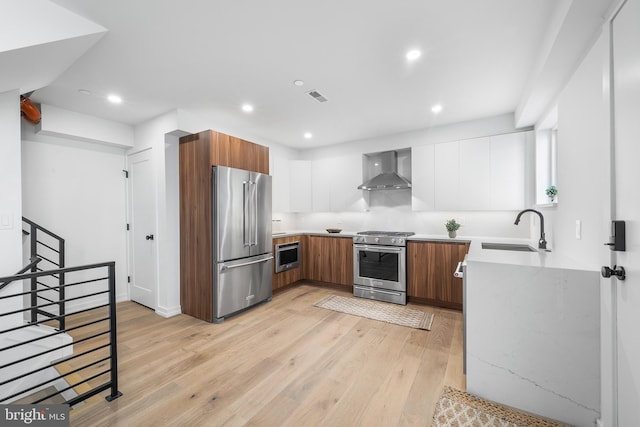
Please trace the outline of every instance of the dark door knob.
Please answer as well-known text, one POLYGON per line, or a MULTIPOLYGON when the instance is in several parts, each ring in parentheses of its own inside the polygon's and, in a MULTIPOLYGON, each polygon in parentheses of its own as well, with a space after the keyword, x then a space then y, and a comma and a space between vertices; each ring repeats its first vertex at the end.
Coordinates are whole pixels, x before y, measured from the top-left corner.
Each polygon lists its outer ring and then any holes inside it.
POLYGON ((614 266, 613 269, 608 267, 609 266, 603 266, 601 269, 601 273, 602 277, 606 278, 610 278, 611 276, 615 276, 620 280, 625 280, 626 276, 625 270, 623 266, 617 267, 619 266, 614 266))
POLYGON ((152 234, 148 235, 145 236, 146 240, 154 240, 154 235, 152 234))

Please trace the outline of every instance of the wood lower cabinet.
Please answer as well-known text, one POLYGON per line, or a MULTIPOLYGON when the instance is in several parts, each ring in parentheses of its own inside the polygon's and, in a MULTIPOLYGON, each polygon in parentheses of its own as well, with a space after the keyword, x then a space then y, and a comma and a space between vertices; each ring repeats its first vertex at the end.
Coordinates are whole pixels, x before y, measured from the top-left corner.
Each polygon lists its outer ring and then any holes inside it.
POLYGON ((464 259, 469 247, 469 243, 459 242, 424 242, 410 241, 407 245, 407 293, 410 299, 419 302, 424 302, 457 309, 462 309, 462 280, 452 275, 458 263, 464 259))
POLYGON ((304 278, 311 280, 325 282, 347 286, 353 286, 353 242, 351 237, 307 236, 306 245, 303 252, 304 274, 304 278))
MULTIPOLYGON (((303 277, 304 260, 301 260, 301 266, 293 269, 277 273, 275 271, 275 261, 274 263, 274 267, 272 279, 272 289, 274 292, 282 289, 302 279, 303 277)), ((306 250, 305 245, 306 236, 288 236, 290 237, 273 238, 273 253, 275 256, 275 246, 284 243, 290 243, 298 241, 300 242, 300 248, 301 254, 304 254, 306 250)))

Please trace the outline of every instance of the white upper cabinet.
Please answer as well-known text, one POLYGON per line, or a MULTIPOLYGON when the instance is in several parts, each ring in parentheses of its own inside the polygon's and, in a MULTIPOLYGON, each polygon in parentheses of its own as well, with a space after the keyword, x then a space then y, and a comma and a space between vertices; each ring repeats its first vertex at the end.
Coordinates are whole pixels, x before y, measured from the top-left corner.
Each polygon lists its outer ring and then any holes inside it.
POLYGON ((312 165, 311 161, 301 160, 289 160, 290 192, 290 196, 289 203, 290 207, 289 212, 308 212, 312 211, 312 195, 311 193, 312 183, 311 179, 312 175, 312 165))
POLYGON ((492 158, 491 139, 487 137, 461 141, 459 143, 459 183, 458 202, 461 209, 472 210, 488 210, 492 209, 491 200, 491 170, 493 166, 491 159, 492 158))
POLYGON ((517 210, 525 208, 526 180, 526 131, 489 137, 412 147, 412 210, 454 211, 459 210, 517 210))
POLYGON ((313 212, 332 212, 361 211, 365 209, 362 191, 356 188, 362 183, 362 158, 360 154, 337 157, 325 158, 312 161, 311 185, 312 207, 313 212))
POLYGON ((526 168, 526 132, 519 132, 491 137, 491 210, 519 210, 525 208, 526 168))
POLYGON ((412 155, 411 159, 412 167, 412 209, 422 211, 435 209, 435 145, 424 145, 418 146, 412 148, 412 155))
POLYGON ((290 212, 290 175, 289 160, 278 156, 272 156, 272 165, 271 169, 272 179, 272 208, 273 212, 290 212))
POLYGON ((435 162, 434 170, 435 174, 434 185, 435 183, 435 210, 456 210, 463 209, 464 202, 460 200, 460 176, 459 147, 460 145, 458 141, 448 143, 436 144, 434 148, 435 162))
POLYGON ((362 174, 363 162, 361 154, 355 154, 332 158, 327 171, 331 185, 330 197, 331 203, 331 211, 336 212, 361 212, 367 209, 363 193, 365 192, 356 188, 362 184, 363 172, 362 174))
POLYGON ((324 158, 311 161, 305 160, 273 159, 273 212, 331 212, 364 211, 366 207, 363 191, 356 188, 362 183, 362 158, 360 154, 337 157, 324 158))
POLYGON ((327 212, 331 211, 331 197, 333 181, 332 177, 333 173, 333 168, 331 159, 320 159, 318 160, 313 160, 311 166, 311 183, 312 205, 312 210, 315 212, 327 212))

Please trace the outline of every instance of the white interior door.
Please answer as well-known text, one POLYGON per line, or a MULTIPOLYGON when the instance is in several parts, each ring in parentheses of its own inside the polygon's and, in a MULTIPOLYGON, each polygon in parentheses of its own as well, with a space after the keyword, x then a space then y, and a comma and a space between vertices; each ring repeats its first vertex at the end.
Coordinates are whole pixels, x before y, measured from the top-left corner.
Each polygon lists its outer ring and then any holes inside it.
POLYGON ((129 169, 130 221, 130 239, 131 281, 130 285, 131 299, 152 309, 156 308, 157 283, 156 278, 156 241, 155 230, 156 226, 155 197, 155 189, 152 162, 152 149, 131 155, 128 159, 129 169))
POLYGON ((615 393, 613 410, 617 413, 617 425, 621 427, 640 425, 640 334, 637 330, 640 326, 640 188, 640 104, 640 0, 628 0, 613 20, 613 53, 614 109, 613 124, 615 133, 614 144, 615 151, 613 173, 615 181, 615 219, 626 220, 626 252, 615 252, 614 262, 626 269, 626 280, 613 279, 615 302, 613 313, 616 324, 614 339, 614 367, 615 393), (617 396, 617 411, 615 406, 617 396))

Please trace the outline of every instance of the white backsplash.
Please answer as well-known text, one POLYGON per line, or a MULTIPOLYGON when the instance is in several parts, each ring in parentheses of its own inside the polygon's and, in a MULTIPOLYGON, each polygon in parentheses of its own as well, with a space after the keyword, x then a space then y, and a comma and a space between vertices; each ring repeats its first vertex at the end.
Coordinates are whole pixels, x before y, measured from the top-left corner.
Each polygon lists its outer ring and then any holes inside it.
POLYGON ((328 228, 337 228, 354 232, 366 230, 412 231, 418 234, 443 235, 447 234, 444 224, 449 219, 454 218, 463 225, 458 232, 458 236, 486 236, 512 238, 529 238, 530 229, 528 217, 524 216, 519 226, 513 224, 518 212, 509 211, 473 212, 469 211, 449 212, 414 212, 408 205, 391 207, 387 206, 374 206, 367 212, 313 213, 274 213, 273 231, 319 231, 328 228))

